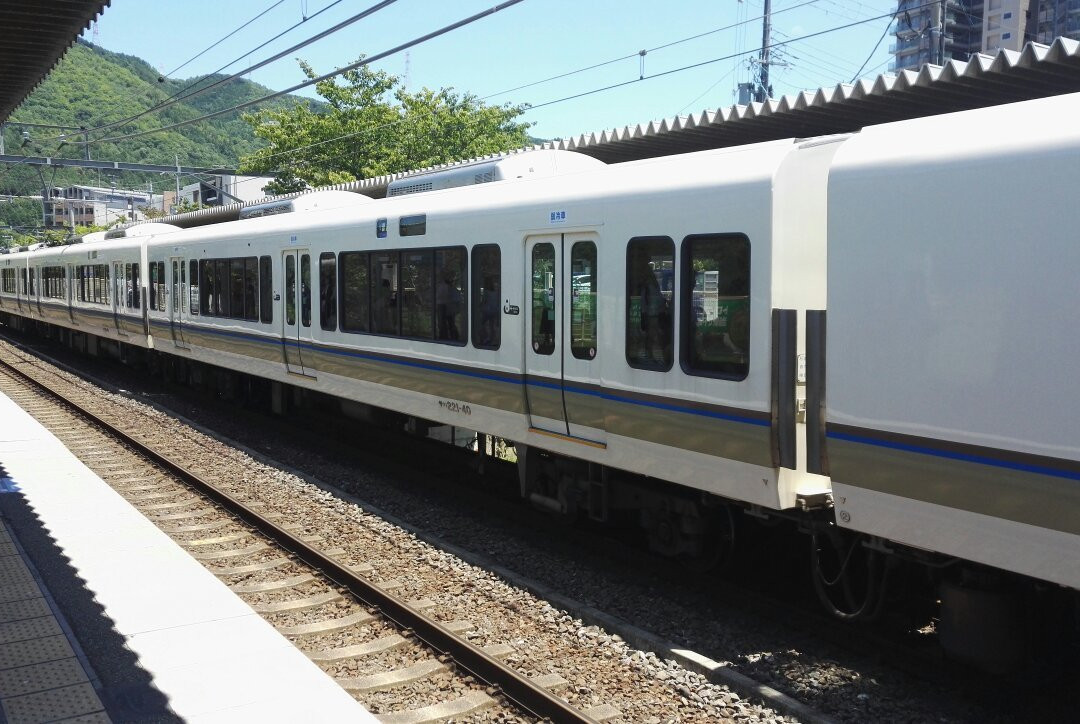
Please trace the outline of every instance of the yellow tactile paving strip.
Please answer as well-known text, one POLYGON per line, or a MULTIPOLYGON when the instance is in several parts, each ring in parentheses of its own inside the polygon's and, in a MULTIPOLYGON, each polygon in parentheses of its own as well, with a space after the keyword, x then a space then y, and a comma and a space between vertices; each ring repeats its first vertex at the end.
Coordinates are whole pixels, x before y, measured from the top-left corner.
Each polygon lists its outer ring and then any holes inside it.
POLYGON ((0 719, 15 724, 77 718, 81 722, 110 722, 103 705, 37 583, 13 542, 4 523, 0 520, 0 713, 0 719))

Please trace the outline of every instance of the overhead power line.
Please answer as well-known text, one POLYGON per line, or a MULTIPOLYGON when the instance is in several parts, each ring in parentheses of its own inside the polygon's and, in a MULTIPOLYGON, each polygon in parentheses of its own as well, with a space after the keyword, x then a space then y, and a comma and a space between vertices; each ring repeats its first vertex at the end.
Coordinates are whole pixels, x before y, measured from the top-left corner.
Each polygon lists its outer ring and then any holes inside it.
POLYGON ((504 2, 390 49, 285 89, 228 108, 176 123, 144 131, 99 139, 95 143, 112 142, 150 135, 166 131, 229 114, 294 92, 330 79, 347 72, 369 64, 460 28, 520 3, 525 0, 504 0, 504 2))
MULTIPOLYGON (((179 96, 208 78, 221 72, 243 59, 253 54, 304 24, 310 21, 344 1, 345 0, 336 0, 311 15, 303 17, 301 21, 294 24, 250 50, 238 56, 231 61, 213 71, 202 76, 170 96, 165 100, 170 100, 179 96)), ((131 119, 125 119, 121 124, 131 119)), ((153 109, 158 108, 156 104, 153 109)))
MULTIPOLYGON (((157 112, 174 104, 202 94, 248 73, 263 67, 317 41, 322 39, 392 4, 398 0, 383 0, 340 23, 300 42, 268 58, 185 95, 180 95, 181 91, 152 107, 126 118, 104 124, 87 130, 93 133, 128 124, 151 113, 157 112)), ((88 143, 97 143, 114 139, 94 139, 88 143)), ((285 31, 274 38, 275 39, 288 31, 285 31)), ((262 102, 260 98, 253 103, 262 102)))
POLYGON ((207 52, 250 25, 261 18, 284 2, 286 0, 279 0, 223 37, 166 74, 165 77, 169 77, 178 71, 203 55, 207 52))

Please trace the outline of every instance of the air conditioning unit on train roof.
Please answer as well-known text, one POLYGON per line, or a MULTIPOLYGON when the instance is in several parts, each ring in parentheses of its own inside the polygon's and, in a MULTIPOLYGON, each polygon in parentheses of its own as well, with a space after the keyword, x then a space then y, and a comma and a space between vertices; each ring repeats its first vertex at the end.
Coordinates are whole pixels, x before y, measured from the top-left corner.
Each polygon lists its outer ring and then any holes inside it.
POLYGON ((155 223, 138 224, 134 226, 110 230, 105 232, 103 238, 91 238, 95 234, 88 234, 83 237, 83 243, 104 240, 111 240, 119 238, 125 238, 149 236, 181 230, 181 227, 169 224, 153 222, 155 223))
POLYGON ((499 181, 518 179, 545 178, 595 169, 606 165, 602 161, 580 153, 553 149, 544 149, 511 154, 496 158, 467 162, 458 165, 412 174, 392 182, 387 187, 387 197, 398 196, 499 181))
POLYGON ((237 217, 241 220, 294 212, 333 209, 353 206, 370 203, 372 199, 361 194, 340 190, 326 190, 300 194, 291 198, 271 200, 242 207, 237 217))

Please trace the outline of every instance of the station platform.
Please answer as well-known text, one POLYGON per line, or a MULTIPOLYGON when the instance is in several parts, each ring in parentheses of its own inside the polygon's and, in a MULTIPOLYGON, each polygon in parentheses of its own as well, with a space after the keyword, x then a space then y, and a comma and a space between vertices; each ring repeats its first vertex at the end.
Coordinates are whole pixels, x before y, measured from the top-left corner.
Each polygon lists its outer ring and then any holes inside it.
POLYGON ((305 722, 377 721, 371 714, 222 583, 70 453, 52 434, 11 400, 0 393, 0 722, 80 721, 305 722))

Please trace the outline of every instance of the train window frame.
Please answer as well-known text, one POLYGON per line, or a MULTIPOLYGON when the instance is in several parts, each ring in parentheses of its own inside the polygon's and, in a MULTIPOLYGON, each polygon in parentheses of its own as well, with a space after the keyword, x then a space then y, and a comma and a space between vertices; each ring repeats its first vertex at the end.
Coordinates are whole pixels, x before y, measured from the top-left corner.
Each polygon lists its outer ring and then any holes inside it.
POLYGON ((189 308, 191 316, 200 316, 201 303, 200 293, 201 287, 199 283, 200 264, 198 259, 189 259, 188 264, 189 270, 188 274, 189 278, 188 294, 189 298, 189 308))
POLYGON ((338 254, 338 263, 337 268, 338 278, 338 317, 340 331, 352 334, 371 334, 371 310, 370 251, 343 251, 338 254), (359 264, 359 269, 363 270, 363 287, 356 290, 362 298, 357 300, 363 302, 363 312, 359 321, 363 329, 351 327, 346 307, 347 300, 351 297, 347 294, 346 281, 346 273, 355 264, 359 264))
POLYGON ((549 356, 553 354, 558 344, 558 337, 556 333, 558 326, 556 322, 559 309, 558 293, 561 273, 556 264, 558 257, 553 242, 537 242, 532 247, 529 257, 529 312, 532 323, 530 344, 533 352, 538 355, 549 356), (550 286, 537 286, 537 264, 539 252, 550 259, 552 279, 550 286), (538 290, 541 298, 549 297, 550 306, 542 301, 538 306, 538 290), (540 318, 536 317, 539 310, 540 318))
POLYGON ((337 331, 338 306, 337 295, 337 258, 333 252, 322 252, 319 256, 319 264, 318 271, 320 292, 319 297, 320 303, 319 308, 320 328, 325 331, 337 331))
POLYGON ((435 323, 434 342, 454 346, 464 346, 468 344, 469 336, 469 297, 468 284, 469 262, 468 249, 462 245, 435 247, 430 250, 433 258, 433 274, 435 293, 433 312, 435 323), (451 287, 452 282, 447 282, 445 287, 440 285, 447 279, 446 272, 449 267, 446 261, 451 254, 458 255, 459 264, 453 268, 455 280, 459 283, 459 288, 451 287), (443 309, 440 314, 439 292, 443 293, 443 309), (456 332, 456 337, 449 336, 451 328, 456 332))
POLYGON ((569 328, 566 335, 571 353, 574 358, 590 362, 596 358, 598 351, 598 327, 599 317, 597 309, 598 269, 598 251, 596 243, 590 240, 583 240, 572 243, 570 253, 570 283, 569 328), (591 248, 592 269, 589 275, 591 282, 593 332, 590 343, 583 345, 575 345, 573 334, 575 311, 582 311, 582 327, 585 327, 585 309, 580 307, 578 302, 580 295, 574 283, 574 265, 579 249, 591 248))
POLYGON ((476 349, 497 350, 501 347, 501 322, 502 314, 501 291, 502 283, 501 248, 499 244, 482 244, 473 246, 471 253, 470 299, 472 316, 471 320, 472 344, 476 349), (482 284, 486 279, 481 280, 478 256, 489 253, 494 250, 495 281, 496 285, 494 295, 489 288, 485 297, 484 293, 485 289, 482 284), (487 337, 488 341, 494 339, 494 343, 481 341, 486 328, 494 332, 487 337), (487 328, 485 324, 489 320, 493 320, 491 327, 487 328), (490 299, 494 299, 494 306, 492 306, 490 299))
MULTIPOLYGON (((752 323, 752 245, 748 236, 740 231, 719 233, 699 233, 686 236, 680 244, 679 276, 682 280, 679 297, 679 350, 680 366, 684 373, 691 376, 742 382, 748 377, 750 368, 751 337, 752 323), (733 303, 745 305, 747 322, 746 321, 745 360, 740 363, 722 363, 736 365, 735 369, 722 369, 719 363, 712 367, 704 366, 695 360, 691 346, 696 339, 697 316, 694 310, 693 299, 696 286, 696 273, 693 269, 694 258, 693 245, 699 242, 734 242, 744 245, 745 269, 735 271, 745 277, 745 294, 723 295, 724 289, 718 280, 717 297, 738 297, 733 303)), ((726 330, 724 334, 730 341, 731 333, 726 330)))
POLYGON ((271 256, 262 254, 259 258, 258 280, 259 286, 259 321, 264 324, 273 324, 273 261, 271 256))
MULTIPOLYGON (((675 242, 671 237, 659 235, 632 237, 627 243, 625 251, 625 297, 626 301, 624 309, 624 358, 630 368, 668 373, 674 366, 676 346, 676 327, 675 320, 679 287, 677 276, 678 254, 675 242), (630 343, 631 313, 633 296, 631 286, 635 276, 631 268, 632 256, 631 251, 634 245, 658 242, 666 244, 670 250, 672 270, 672 287, 669 311, 670 319, 667 325, 668 336, 670 337, 670 359, 657 362, 654 354, 651 359, 642 358, 639 354, 631 355, 630 343)), ((663 289, 658 284, 658 290, 662 299, 663 289)), ((641 325, 640 310, 638 320, 641 325)))
POLYGON ((399 219, 399 237, 419 236, 426 235, 426 213, 401 216, 399 219))

